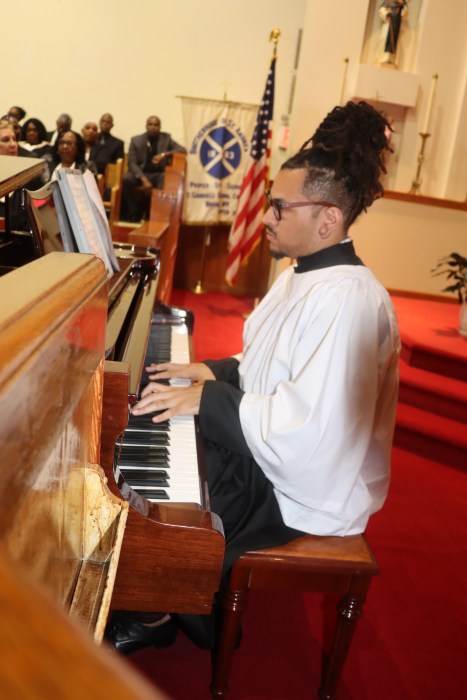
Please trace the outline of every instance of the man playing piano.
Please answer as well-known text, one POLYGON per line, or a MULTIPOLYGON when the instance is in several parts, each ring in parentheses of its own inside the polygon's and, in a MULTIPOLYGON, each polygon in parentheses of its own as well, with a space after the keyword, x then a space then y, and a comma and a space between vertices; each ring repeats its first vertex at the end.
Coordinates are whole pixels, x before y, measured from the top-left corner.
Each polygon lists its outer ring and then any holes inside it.
MULTIPOLYGON (((245 550, 280 545, 305 533, 342 536, 364 532, 370 515, 383 506, 389 486, 390 456, 397 400, 399 339, 396 317, 388 294, 356 254, 348 232, 354 220, 384 192, 378 179, 384 169, 383 154, 388 148, 389 125, 385 118, 366 103, 349 103, 330 112, 304 147, 283 165, 267 195, 268 208, 263 219, 272 256, 296 259, 296 264, 283 272, 245 324, 242 356, 187 365, 161 364, 148 367, 150 382, 131 411, 136 415, 159 411, 153 418, 154 424, 178 415, 197 415, 205 442, 211 509, 222 518, 226 539, 224 573, 245 550), (175 387, 155 381, 175 377, 191 378, 191 386, 175 387)), ((107 637, 120 651, 128 653, 146 645, 164 643, 163 627, 152 626, 150 619, 126 617, 109 624, 107 637)), ((204 646, 214 645, 213 617, 180 615, 175 621, 197 643, 204 646)))

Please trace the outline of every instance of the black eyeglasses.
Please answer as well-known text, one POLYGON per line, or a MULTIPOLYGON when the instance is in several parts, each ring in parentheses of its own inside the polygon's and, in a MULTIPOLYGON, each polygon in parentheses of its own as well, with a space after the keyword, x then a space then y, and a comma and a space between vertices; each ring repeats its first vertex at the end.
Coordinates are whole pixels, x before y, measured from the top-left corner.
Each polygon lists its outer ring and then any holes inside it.
POLYGON ((269 207, 271 207, 277 221, 281 221, 282 217, 282 210, 292 208, 317 205, 330 207, 335 205, 326 201, 313 201, 291 202, 287 202, 280 199, 271 197, 270 190, 265 190, 265 196, 269 207))

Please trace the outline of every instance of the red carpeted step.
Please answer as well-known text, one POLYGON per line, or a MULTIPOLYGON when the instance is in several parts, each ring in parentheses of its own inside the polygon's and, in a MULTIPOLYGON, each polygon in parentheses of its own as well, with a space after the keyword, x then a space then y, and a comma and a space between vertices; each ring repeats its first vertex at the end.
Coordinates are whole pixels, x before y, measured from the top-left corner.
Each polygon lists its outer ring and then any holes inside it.
POLYGON ((399 402, 417 407, 462 423, 467 426, 467 383, 459 380, 417 368, 410 365, 401 358, 399 366, 400 372, 399 402))
POLYGON ((412 342, 412 339, 401 333, 401 339, 402 343, 401 356, 406 362, 415 367, 457 379, 461 381, 467 382, 467 355, 440 350, 424 344, 419 341, 412 342))
POLYGON ((459 304, 405 297, 393 293, 392 297, 399 321, 402 345, 401 355, 406 362, 412 366, 467 382, 467 339, 458 333, 460 305, 459 304))
POLYGON ((396 428, 393 443, 399 447, 457 468, 467 469, 467 432, 465 423, 446 418, 407 404, 399 403, 397 410, 396 428))

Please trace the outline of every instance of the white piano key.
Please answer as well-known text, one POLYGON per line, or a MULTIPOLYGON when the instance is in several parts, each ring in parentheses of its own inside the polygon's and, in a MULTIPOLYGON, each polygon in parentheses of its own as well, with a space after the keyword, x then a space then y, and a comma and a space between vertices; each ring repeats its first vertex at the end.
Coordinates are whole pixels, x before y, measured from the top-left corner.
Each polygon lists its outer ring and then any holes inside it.
MULTIPOLYGON (((147 499, 154 502, 169 503, 194 503, 201 504, 195 427, 193 416, 176 416, 170 420, 170 444, 168 448, 169 458, 169 486, 164 489, 168 494, 170 499, 147 499)), ((176 363, 190 363, 189 334, 186 324, 171 326, 171 354, 170 361, 176 363)), ((190 379, 174 379, 169 382, 174 386, 186 386, 190 384, 190 379)), ((144 491, 151 489, 151 485, 137 487, 138 493, 144 496, 144 491)), ((127 481, 131 484, 131 477, 127 477, 127 481)))

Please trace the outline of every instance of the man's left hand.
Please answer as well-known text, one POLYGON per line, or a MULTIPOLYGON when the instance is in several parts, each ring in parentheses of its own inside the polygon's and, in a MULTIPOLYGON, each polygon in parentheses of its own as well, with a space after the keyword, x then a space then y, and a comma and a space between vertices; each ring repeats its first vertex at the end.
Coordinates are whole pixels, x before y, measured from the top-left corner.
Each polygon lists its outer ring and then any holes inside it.
POLYGON ((198 415, 202 392, 203 388, 203 384, 196 384, 185 387, 174 387, 155 382, 151 382, 146 386, 141 395, 140 401, 131 409, 131 413, 135 415, 142 415, 157 411, 164 411, 151 419, 155 424, 167 420, 176 415, 198 415))

